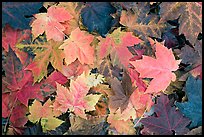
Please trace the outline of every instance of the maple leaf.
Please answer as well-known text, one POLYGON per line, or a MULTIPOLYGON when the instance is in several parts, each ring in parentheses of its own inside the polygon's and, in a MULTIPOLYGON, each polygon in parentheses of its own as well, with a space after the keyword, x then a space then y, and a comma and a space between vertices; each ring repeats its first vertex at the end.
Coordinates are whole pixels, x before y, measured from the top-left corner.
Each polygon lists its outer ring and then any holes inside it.
POLYGON ((38 13, 40 8, 42 7, 43 3, 44 2, 3 2, 2 5, 2 26, 4 26, 8 23, 9 24, 16 29, 16 28, 21 29, 30 29, 29 22, 30 24, 31 18, 25 17, 26 16, 32 16, 34 14, 38 13))
POLYGON ((45 32, 47 39, 48 40, 52 39, 56 41, 62 41, 64 37, 63 30, 64 32, 65 28, 60 22, 63 22, 71 19, 72 18, 72 14, 71 16, 68 11, 67 11, 62 7, 52 6, 48 8, 47 13, 39 13, 34 15, 35 19, 36 18, 31 24, 32 29, 32 33, 34 37, 34 39, 45 32))
POLYGON ((96 73, 90 73, 90 74, 86 76, 86 83, 88 86, 89 87, 93 87, 98 85, 99 84, 104 83, 102 82, 106 80, 105 79, 103 75, 96 73))
POLYGON ((125 110, 128 105, 128 101, 130 96, 134 90, 134 88, 132 86, 131 80, 128 74, 127 75, 126 71, 123 77, 122 82, 120 81, 116 78, 114 78, 110 79, 109 83, 110 83, 113 94, 109 96, 109 108, 112 109, 113 112, 117 110, 119 107, 121 110, 121 112, 125 110))
POLYGON ((105 135, 106 132, 104 132, 108 129, 105 129, 106 123, 103 121, 105 121, 105 117, 98 117, 90 116, 86 119, 84 119, 80 117, 76 116, 72 114, 70 114, 70 122, 71 126, 67 132, 66 131, 65 135, 105 135))
POLYGON ((198 50, 196 50, 194 46, 193 48, 187 45, 186 45, 182 48, 181 49, 181 54, 180 52, 179 57, 183 60, 180 62, 187 64, 200 64, 201 60, 202 60, 202 56, 200 56, 199 51, 203 50, 200 48, 201 50, 196 49, 198 50))
POLYGON ((168 20, 173 20, 178 18, 179 16, 179 34, 184 34, 189 41, 193 44, 194 44, 197 38, 199 33, 202 32, 202 5, 201 5, 197 2, 165 2, 160 4, 161 10, 160 8, 161 16, 161 22, 164 22, 168 20))
POLYGON ((61 23, 65 28, 65 30, 63 32, 68 35, 70 35, 72 31, 76 29, 78 26, 79 28, 79 22, 80 18, 79 20, 81 10, 83 5, 81 6, 79 2, 75 3, 77 2, 61 2, 56 6, 61 7, 63 7, 68 11, 71 16, 72 14, 72 18, 69 20, 61 23))
POLYGON ((65 121, 63 121, 54 117, 53 109, 52 106, 51 108, 52 104, 51 100, 47 100, 45 104, 42 106, 41 102, 40 102, 36 100, 35 100, 32 105, 33 106, 29 106, 29 109, 30 115, 28 115, 28 119, 32 122, 34 123, 39 122, 40 118, 41 120, 41 124, 44 132, 48 130, 53 130, 57 127, 65 121))
POLYGON ((141 119, 141 123, 145 125, 143 126, 150 131, 160 135, 173 135, 173 130, 177 136, 179 134, 184 134, 188 132, 189 130, 189 129, 185 127, 190 123, 190 120, 187 118, 183 117, 182 113, 176 110, 175 107, 171 107, 172 104, 171 101, 169 101, 168 97, 163 94, 158 98, 157 104, 154 105, 154 112, 155 112, 157 116, 151 116, 141 119))
POLYGON ((113 77, 111 78, 115 77, 119 79, 120 79, 121 76, 120 75, 122 71, 122 69, 121 69, 117 66, 113 66, 109 59, 105 58, 107 59, 104 59, 102 63, 100 64, 99 69, 99 73, 105 76, 106 77, 113 77))
POLYGON ((123 32, 122 33, 121 28, 119 28, 115 30, 110 34, 109 33, 105 39, 100 37, 99 38, 100 42, 99 43, 100 49, 100 53, 99 53, 101 58, 103 58, 107 56, 109 54, 111 54, 111 59, 117 61, 113 62, 113 66, 115 66, 119 62, 125 66, 126 67, 127 67, 129 63, 129 59, 132 58, 133 55, 131 53, 128 49, 128 46, 133 46, 134 44, 138 44, 143 41, 133 35, 132 32, 123 32))
MULTIPOLYGON (((131 95, 129 100, 129 104, 131 104, 131 105, 134 109, 136 113, 135 117, 134 115, 131 115, 133 119, 141 117, 145 112, 146 110, 147 112, 150 111, 151 108, 153 104, 153 102, 151 98, 151 95, 147 94, 146 94, 142 91, 141 91, 137 88, 131 95)), ((128 114, 128 111, 127 112, 128 114)), ((125 117, 125 114, 124 115, 125 117)))
POLYGON ((109 108, 112 114, 113 113, 118 113, 119 116, 120 114, 120 120, 125 120, 125 121, 131 118, 132 119, 134 119, 138 117, 141 117, 142 115, 147 109, 148 112, 153 103, 151 100, 151 96, 147 94, 144 94, 144 91, 139 91, 137 87, 136 91, 135 89, 132 85, 130 76, 125 72, 123 77, 122 79, 122 83, 118 80, 115 78, 110 80, 110 82, 111 88, 113 93, 108 93, 109 103, 109 108))
POLYGON ((7 53, 9 50, 9 45, 13 51, 14 50, 16 54, 22 63, 23 64, 25 64, 28 59, 28 53, 22 51, 17 48, 16 49, 16 44, 21 42, 25 40, 28 40, 30 37, 31 31, 29 29, 23 30, 18 29, 14 29, 8 24, 7 23, 3 29, 2 34, 2 46, 5 50, 7 53))
POLYGON ((9 50, 8 55, 6 59, 6 63, 3 67, 3 68, 5 71, 5 77, 2 78, 2 85, 6 88, 2 91, 5 92, 18 92, 15 94, 19 101, 25 105, 26 107, 28 104, 28 99, 31 98, 38 98, 42 100, 43 99, 41 95, 40 96, 40 91, 34 90, 36 91, 32 91, 37 87, 31 85, 33 81, 32 75, 33 74, 28 71, 23 70, 23 66, 13 50, 10 47, 9 50))
POLYGON ((21 90, 21 91, 17 93, 17 96, 20 101, 27 106, 28 102, 29 99, 36 98, 42 101, 45 98, 49 96, 56 91, 56 84, 55 82, 62 84, 66 83, 67 81, 66 77, 64 76, 59 72, 54 71, 48 78, 40 82, 42 83, 37 83, 33 85, 33 77, 31 78, 30 79, 27 83, 21 90))
POLYGON ((3 93, 2 96, 2 117, 6 118, 7 117, 9 118, 9 122, 10 121, 12 126, 16 128, 19 127, 23 127, 26 123, 28 119, 27 119, 26 115, 27 111, 27 107, 18 101, 16 97, 16 92, 11 92, 13 93, 3 93))
POLYGON ((142 78, 139 78, 139 74, 135 69, 129 68, 128 70, 130 78, 131 78, 132 85, 135 85, 133 86, 138 87, 139 91, 143 91, 144 92, 146 90, 147 86, 142 80, 142 78))
POLYGON ((115 128, 120 134, 124 134, 131 135, 135 134, 136 131, 135 130, 134 125, 130 119, 126 120, 127 121, 123 120, 120 120, 120 114, 119 116, 111 113, 111 115, 110 113, 107 119, 107 122, 110 123, 110 128, 115 128))
POLYGON ((22 48, 27 47, 33 48, 33 51, 36 55, 33 60, 33 62, 29 64, 26 68, 26 70, 31 70, 33 74, 34 78, 34 82, 40 82, 43 78, 47 76, 47 67, 49 63, 50 62, 54 68, 60 71, 62 71, 63 63, 63 59, 65 56, 63 52, 63 51, 58 49, 61 44, 61 42, 53 41, 54 40, 50 40, 46 42, 37 42, 33 44, 29 44, 27 45, 23 44, 19 44, 18 47, 18 48, 22 48))
POLYGON ((202 81, 193 77, 194 76, 189 76, 186 82, 186 84, 185 89, 188 100, 187 102, 176 102, 176 106, 178 106, 179 110, 187 117, 192 121, 189 127, 190 128, 192 128, 197 127, 202 125, 202 81))
POLYGON ((113 26, 115 22, 113 18, 110 14, 112 14, 116 12, 116 9, 108 2, 87 2, 85 7, 81 10, 81 14, 82 20, 83 25, 87 27, 89 32, 97 31, 103 38, 108 33, 109 29, 113 26))
POLYGON ((28 115, 29 120, 34 123, 35 123, 41 119, 39 118, 48 117, 50 116, 48 115, 52 115, 52 108, 50 107, 51 105, 51 101, 49 100, 42 106, 41 102, 40 102, 36 100, 35 99, 33 103, 30 107, 29 105, 29 109, 30 115, 28 115))
POLYGON ((91 91, 93 91, 101 93, 105 95, 106 95, 110 96, 114 94, 112 93, 110 87, 109 89, 109 85, 102 84, 98 84, 97 86, 91 88, 91 91))
POLYGON ((161 33, 168 27, 166 23, 159 23, 159 16, 158 16, 155 14, 149 14, 150 10, 150 4, 147 2, 140 2, 136 3, 138 4, 134 3, 134 7, 132 7, 132 10, 135 12, 131 12, 131 10, 127 10, 127 12, 123 10, 122 11, 121 15, 120 22, 122 25, 127 26, 128 30, 135 32, 138 35, 144 40, 146 40, 145 36, 156 37, 161 38, 161 33))
POLYGON ((86 109, 87 111, 91 111, 95 109, 94 107, 95 105, 98 101, 101 95, 90 95, 90 94, 86 96, 90 88, 86 83, 85 84, 86 78, 82 75, 78 77, 75 81, 73 79, 70 83, 70 88, 68 89, 65 87, 64 87, 57 83, 57 96, 54 103, 54 108, 62 112, 66 112, 69 108, 69 111, 73 112, 77 115, 85 119, 86 119, 85 110, 86 109))
POLYGON ((140 117, 144 115, 145 111, 149 111, 153 103, 151 100, 151 99, 150 95, 146 94, 143 93, 145 92, 140 92, 137 90, 135 90, 131 95, 128 101, 128 104, 123 112, 120 107, 117 111, 113 111, 113 109, 109 107, 110 111, 110 114, 108 118, 108 122, 114 127, 115 127, 118 132, 121 132, 122 128, 127 129, 125 128, 132 128, 134 129, 132 124, 134 124, 129 120, 131 119, 135 119, 140 117), (123 124, 124 121, 126 123, 125 127, 118 125, 118 122, 122 124, 123 124), (110 116, 110 120, 109 118, 110 116), (130 126, 131 124, 131 127, 130 126))
POLYGON ((17 127, 22 127, 27 123, 28 119, 26 116, 26 115, 28 111, 26 106, 22 104, 17 105, 12 111, 12 114, 10 118, 10 120, 12 124, 12 126, 17 127))
POLYGON ((75 30, 71 32, 70 38, 64 41, 64 43, 58 48, 60 49, 64 49, 65 57, 65 61, 67 65, 71 64, 73 62, 77 59, 79 60, 81 64, 93 64, 94 58, 94 49, 90 45, 94 38, 94 36, 84 31, 81 31, 80 28, 76 28, 75 30))
POLYGON ((63 65, 62 68, 62 74, 68 78, 69 79, 71 79, 78 78, 76 77, 80 75, 84 72, 89 71, 89 70, 88 66, 84 64, 84 65, 81 64, 77 58, 76 60, 67 66, 68 65, 63 65))
POLYGON ((45 80, 44 80, 40 83, 33 85, 33 77, 31 72, 24 69, 23 70, 23 66, 20 61, 12 50, 11 47, 8 53, 9 53, 7 57, 7 62, 3 67, 5 71, 5 77, 2 78, 2 84, 4 88, 3 91, 3 93, 12 92, 16 92, 16 94, 13 94, 11 95, 17 97, 18 100, 26 106, 28 106, 28 100, 34 98, 39 98, 37 99, 42 100, 44 99, 43 95, 46 97, 48 96, 43 94, 49 94, 48 95, 56 91, 56 85, 55 81, 61 84, 63 84, 68 81, 67 80, 65 76, 64 76, 59 72, 54 72, 45 80))
POLYGON ((30 34, 31 34, 29 29, 23 30, 18 29, 14 29, 8 24, 7 23, 3 29, 2 34, 2 46, 6 51, 7 53, 9 50, 9 46, 14 50, 16 50, 15 47, 16 44, 22 42, 24 40, 26 40, 30 38, 30 34))
POLYGON ((187 78, 190 74, 195 77, 199 76, 200 79, 202 79, 202 40, 197 40, 194 46, 192 47, 191 47, 187 45, 186 45, 182 48, 181 49, 179 52, 178 56, 182 59, 182 63, 189 64, 188 68, 185 68, 186 73, 178 79, 181 81, 186 81, 187 78))
POLYGON ((146 93, 152 93, 156 94, 160 92, 160 91, 164 91, 169 85, 171 82, 176 80, 176 75, 171 71, 175 71, 177 70, 179 66, 178 66, 181 61, 182 60, 175 60, 175 58, 172 52, 172 50, 165 47, 164 46, 164 45, 156 41, 156 59, 148 56, 143 55, 143 57, 141 60, 137 60, 130 63, 136 68, 134 69, 140 73, 140 78, 153 78, 153 80, 151 80, 150 84, 147 88, 145 92, 146 93))

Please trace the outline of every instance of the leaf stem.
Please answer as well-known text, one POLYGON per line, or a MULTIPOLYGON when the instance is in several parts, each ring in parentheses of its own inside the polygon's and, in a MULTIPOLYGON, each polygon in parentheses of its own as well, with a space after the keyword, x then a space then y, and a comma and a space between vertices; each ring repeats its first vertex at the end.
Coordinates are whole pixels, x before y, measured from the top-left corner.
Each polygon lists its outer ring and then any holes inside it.
POLYGON ((139 123, 142 118, 145 118, 143 117, 147 109, 145 109, 144 113, 142 115, 136 123, 135 126, 139 123))
POLYGON ((17 97, 16 97, 10 112, 9 115, 9 116, 5 125, 4 128, 3 132, 6 133, 6 128, 8 124, 10 118, 15 105, 17 100, 17 97))

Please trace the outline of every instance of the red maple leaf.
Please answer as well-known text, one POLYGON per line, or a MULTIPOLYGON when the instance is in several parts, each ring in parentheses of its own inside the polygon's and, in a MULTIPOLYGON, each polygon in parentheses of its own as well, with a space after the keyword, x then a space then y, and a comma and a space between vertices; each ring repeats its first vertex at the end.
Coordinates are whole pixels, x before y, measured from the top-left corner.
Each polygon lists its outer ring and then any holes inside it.
POLYGON ((55 81, 61 84, 67 83, 66 82, 67 80, 65 76, 64 76, 59 72, 53 72, 47 79, 42 81, 41 83, 35 83, 37 84, 33 85, 33 81, 34 83, 32 73, 33 72, 27 71, 22 68, 23 66, 20 61, 12 50, 11 48, 7 57, 7 62, 3 68, 4 68, 6 77, 3 77, 3 81, 2 83, 4 88, 3 91, 4 93, 7 88, 8 90, 8 92, 17 92, 16 95, 16 96, 20 102, 24 104, 26 106, 28 106, 28 100, 33 98, 37 98, 41 100, 42 100, 45 98, 43 97, 44 93, 49 93, 49 94, 54 92, 55 90, 56 92, 56 85, 55 81))
POLYGON ((17 48, 16 49, 16 44, 17 44, 23 41, 24 40, 28 40, 30 37, 31 31, 29 29, 23 30, 18 29, 14 29, 9 25, 7 23, 3 29, 2 34, 2 46, 5 50, 7 53, 9 50, 9 45, 13 51, 14 50, 16 54, 24 65, 25 63, 28 58, 28 53, 22 51, 17 48))
POLYGON ((66 112, 68 109, 69 108, 72 112, 73 110, 75 114, 80 116, 84 118, 85 118, 85 114, 84 110, 85 110, 86 103, 83 98, 85 97, 89 90, 89 89, 88 85, 87 87, 84 81, 85 79, 77 77, 76 81, 71 81, 70 85, 70 89, 68 89, 65 87, 64 87, 57 83, 57 98, 55 100, 54 104, 54 108, 62 112, 66 112))
MULTIPOLYGON (((112 34, 108 34, 106 38, 105 39, 100 37, 99 36, 100 43, 99 41, 100 51, 100 57, 103 58, 109 54, 111 54, 112 58, 112 60, 117 60, 117 59, 118 58, 120 63, 127 67, 129 63, 129 61, 133 56, 129 50, 128 51, 128 46, 133 46, 134 44, 138 44, 143 41, 141 40, 135 36, 130 32, 123 32, 122 33, 121 28, 119 28, 115 30, 114 31, 112 34)), ((117 62, 112 64, 114 65, 119 63, 116 61, 117 62)))
POLYGON ((140 60, 132 61, 131 63, 135 68, 135 70, 139 72, 141 78, 153 78, 150 83, 145 92, 148 93, 153 93, 157 94, 158 92, 163 91, 168 87, 171 81, 175 81, 176 79, 176 75, 171 71, 175 71, 177 70, 179 66, 178 66, 181 61, 182 60, 175 60, 175 58, 173 54, 171 49, 167 49, 164 45, 158 42, 156 42, 156 59, 148 56, 143 55, 143 58, 140 60))
POLYGON ((79 61, 78 59, 76 60, 67 66, 68 65, 63 65, 62 70, 62 72, 61 73, 69 79, 75 78, 80 75, 85 71, 89 71, 89 69, 87 65, 82 65, 79 61))
POLYGON ((49 6, 47 13, 43 13, 35 14, 34 17, 36 18, 32 23, 31 25, 32 29, 32 34, 34 35, 34 39, 45 32, 47 39, 48 40, 52 39, 56 41, 62 41, 64 37, 64 33, 62 32, 66 29, 65 28, 60 22, 63 22, 71 19, 72 17, 72 15, 62 7, 51 6, 50 8, 49 6))

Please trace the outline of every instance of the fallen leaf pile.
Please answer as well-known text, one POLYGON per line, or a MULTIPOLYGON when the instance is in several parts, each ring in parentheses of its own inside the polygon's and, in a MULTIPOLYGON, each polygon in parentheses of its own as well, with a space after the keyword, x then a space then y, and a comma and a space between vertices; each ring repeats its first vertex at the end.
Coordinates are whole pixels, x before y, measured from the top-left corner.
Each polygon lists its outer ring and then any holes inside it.
POLYGON ((201 134, 202 122, 202 14, 202 2, 34 2, 2 2, 2 135, 90 135, 178 135, 201 134))

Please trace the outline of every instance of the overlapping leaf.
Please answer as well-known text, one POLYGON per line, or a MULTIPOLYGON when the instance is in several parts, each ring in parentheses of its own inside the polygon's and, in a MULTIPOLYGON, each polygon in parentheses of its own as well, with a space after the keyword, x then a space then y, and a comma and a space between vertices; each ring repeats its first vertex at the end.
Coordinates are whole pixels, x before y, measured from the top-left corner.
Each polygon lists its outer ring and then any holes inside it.
POLYGON ((61 84, 67 83, 66 82, 67 80, 65 76, 64 76, 59 72, 54 72, 45 80, 44 80, 40 83, 33 85, 33 77, 31 72, 30 71, 26 71, 23 67, 24 67, 21 63, 19 59, 12 50, 10 47, 9 54, 7 57, 7 63, 3 67, 5 71, 5 77, 3 77, 3 83, 2 81, 3 88, 3 92, 17 92, 15 95, 21 103, 22 103, 26 106, 28 106, 28 100, 30 99, 37 98, 41 100, 48 94, 48 95, 52 93, 56 90, 56 86, 55 81, 56 81, 61 84))
POLYGON ((107 56, 109 54, 111 54, 111 57, 113 64, 114 67, 116 64, 120 64, 120 63, 126 67, 127 67, 129 63, 129 59, 133 57, 133 56, 129 50, 128 51, 128 46, 134 46, 134 44, 138 44, 143 41, 141 40, 137 37, 132 34, 132 32, 125 32, 121 31, 121 28, 117 28, 119 29, 113 30, 115 31, 110 34, 109 33, 105 39, 100 37, 99 36, 100 43, 99 41, 100 51, 100 57, 103 58, 107 56))
POLYGON ((68 132, 64 134, 69 135, 105 135, 107 129, 104 128, 106 128, 105 117, 95 117, 91 116, 87 118, 87 120, 74 115, 71 115, 70 118, 70 122, 71 126, 68 131, 68 132))
POLYGON ((71 19, 72 18, 72 14, 71 16, 68 11, 61 7, 51 6, 50 8, 49 6, 47 13, 39 13, 34 15, 35 19, 36 18, 32 23, 31 25, 32 29, 32 33, 34 37, 34 39, 45 32, 48 41, 52 39, 56 41, 61 41, 64 39, 64 35, 62 31, 66 30, 65 29, 65 27, 59 22, 63 22, 71 19))
POLYGON ((38 13, 40 8, 42 7, 43 3, 41 2, 3 2, 2 5, 2 23, 3 27, 7 22, 9 24, 16 29, 28 29, 30 28, 29 23, 31 20, 31 18, 24 18, 27 16, 32 16, 34 14, 38 13))
POLYGON ((197 40, 194 46, 192 47, 191 47, 187 45, 186 45, 182 48, 181 49, 179 56, 182 60, 182 63, 188 64, 191 66, 185 70, 188 72, 180 78, 181 81, 185 81, 189 75, 190 74, 194 76, 194 77, 199 76, 201 80, 202 78, 202 40, 197 40))
POLYGON ((18 29, 14 29, 9 25, 8 24, 3 28, 2 35, 2 46, 7 53, 9 50, 9 45, 13 51, 14 50, 16 54, 20 60, 23 64, 25 63, 29 63, 28 56, 28 54, 27 53, 22 51, 17 48, 16 49, 16 44, 17 44, 25 40, 29 40, 31 32, 29 29, 23 30, 18 29))
POLYGON ((115 111, 119 108, 122 110, 120 111, 124 111, 127 106, 129 101, 128 101, 130 96, 134 90, 134 88, 132 86, 131 80, 128 74, 126 72, 123 77, 122 82, 120 81, 116 78, 110 79, 110 83, 111 87, 112 90, 114 95, 111 95, 109 98, 109 108, 113 110, 114 111, 115 111))
POLYGON ((176 104, 181 112, 192 121, 189 127, 192 128, 197 127, 202 125, 202 81, 198 79, 196 79, 192 76, 189 76, 186 82, 186 87, 185 89, 188 100, 187 102, 181 102, 183 103, 177 102, 176 104))
POLYGON ((54 103, 54 108, 62 113, 66 112, 69 108, 69 111, 73 112, 77 115, 85 119, 86 119, 86 117, 85 110, 90 111, 94 110, 95 109, 94 107, 98 101, 101 95, 91 95, 93 94, 86 95, 88 92, 90 88, 86 83, 86 79, 84 76, 84 74, 83 74, 75 80, 71 81, 69 89, 65 87, 64 87, 57 83, 57 96, 54 103))
POLYGON ((172 104, 171 103, 168 98, 168 97, 163 94, 158 98, 157 104, 154 105, 154 110, 156 114, 156 116, 150 116, 142 119, 141 122, 143 125, 144 123, 144 127, 155 134, 164 135, 172 135, 175 133, 176 135, 188 133, 189 129, 185 127, 190 123, 190 120, 187 118, 183 117, 182 113, 176 110, 175 107, 171 107, 172 104))
POLYGON ((81 10, 81 14, 82 20, 83 25, 87 27, 89 32, 91 32, 95 31, 99 33, 102 37, 105 37, 109 30, 114 24, 114 22, 115 22, 113 18, 110 14, 112 14, 116 12, 116 9, 108 2, 87 2, 85 7, 81 10))
POLYGON ((57 42, 52 40, 50 40, 46 42, 35 42, 37 43, 27 45, 21 44, 18 45, 19 48, 27 47, 31 47, 36 55, 32 63, 29 64, 26 69, 32 71, 34 78, 34 82, 39 82, 45 77, 47 77, 47 67, 50 61, 52 65, 56 70, 62 71, 63 63, 63 59, 65 56, 65 55, 62 50, 58 49, 61 44, 61 42, 57 42))
POLYGON ((168 27, 166 23, 159 23, 159 17, 155 14, 149 14, 150 10, 150 4, 147 2, 139 2, 136 4, 135 2, 133 7, 132 8, 134 12, 130 11, 132 10, 125 11, 123 10, 121 14, 120 23, 123 25, 128 27, 128 30, 135 32, 138 35, 144 40, 147 40, 144 38, 148 36, 151 37, 155 37, 160 38, 163 31, 168 27))
POLYGON ((113 114, 110 114, 107 120, 108 123, 112 123, 110 125, 111 128, 115 128, 120 134, 128 135, 131 135, 135 134, 136 130, 135 132, 134 125, 130 119, 129 121, 129 119, 125 121, 126 120, 122 120, 118 119, 121 118, 113 114))
POLYGON ((81 4, 79 3, 81 2, 75 3, 77 2, 61 2, 56 6, 60 7, 64 7, 69 13, 70 15, 71 13, 72 17, 71 19, 64 22, 62 22, 62 24, 65 28, 65 30, 63 32, 68 35, 70 35, 72 31, 76 29, 78 26, 79 28, 80 14, 81 10, 83 5, 81 4))
POLYGON ((140 77, 143 78, 153 78, 150 83, 145 92, 147 93, 151 93, 156 94, 160 92, 160 91, 164 91, 169 85, 171 81, 175 81, 176 79, 176 75, 171 71, 175 71, 177 70, 179 66, 178 66, 181 60, 175 60, 175 58, 173 54, 171 49, 167 49, 164 45, 158 42, 156 42, 156 59, 148 56, 143 55, 143 56, 142 60, 137 60, 131 63, 140 74, 140 77))
POLYGON ((3 92, 17 92, 16 95, 16 96, 20 102, 21 101, 26 107, 28 104, 29 97, 30 98, 35 98, 43 99, 41 95, 40 96, 40 91, 36 91, 36 86, 32 86, 33 79, 32 77, 32 73, 23 69, 23 65, 21 63, 19 59, 11 48, 10 48, 8 53, 9 53, 7 57, 7 62, 3 67, 5 71, 5 77, 3 77, 3 81, 2 84, 5 89, 3 89, 3 92), (30 89, 30 90, 27 89, 31 88, 30 89))
POLYGON ((194 44, 198 36, 198 34, 202 32, 202 5, 199 4, 199 2, 163 2, 165 3, 161 3, 161 11, 160 9, 161 15, 161 21, 163 22, 169 20, 173 20, 179 18, 179 34, 181 34, 183 33, 189 41, 193 44, 194 44))
POLYGON ((62 74, 68 78, 69 79, 74 79, 78 76, 82 74, 84 72, 90 71, 89 70, 89 69, 88 65, 84 64, 84 65, 81 64, 77 58, 76 60, 67 66, 68 65, 63 65, 62 68, 62 74))
POLYGON ((28 115, 28 119, 32 122, 34 123, 39 122, 40 118, 41 119, 41 123, 43 130, 44 131, 48 130, 52 130, 59 126, 59 125, 63 123, 63 121, 54 117, 53 108, 51 107, 52 103, 51 100, 47 100, 45 104, 42 106, 41 102, 40 102, 36 100, 35 100, 32 105, 32 106, 29 107, 29 109, 30 115, 28 115))
POLYGON ((81 64, 93 64, 94 58, 94 49, 90 45, 94 38, 95 37, 91 35, 84 31, 82 31, 78 28, 75 29, 75 30, 71 32, 70 38, 64 41, 64 43, 58 48, 60 49, 64 49, 65 59, 66 64, 68 65, 75 61, 77 59, 79 60, 81 64))

